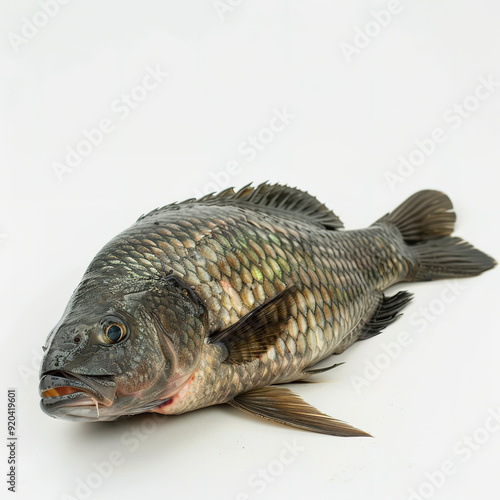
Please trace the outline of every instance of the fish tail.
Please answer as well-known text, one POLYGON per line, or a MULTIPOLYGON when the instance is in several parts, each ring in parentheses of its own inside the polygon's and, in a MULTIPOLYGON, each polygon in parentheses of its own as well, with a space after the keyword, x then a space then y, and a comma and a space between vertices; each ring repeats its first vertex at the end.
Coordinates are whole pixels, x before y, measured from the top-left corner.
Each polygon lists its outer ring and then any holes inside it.
POLYGON ((448 196, 441 192, 432 190, 423 190, 410 197, 392 212, 379 219, 378 223, 384 222, 396 227, 400 232, 407 246, 412 264, 404 281, 425 281, 448 278, 476 276, 494 267, 497 263, 494 259, 460 238, 450 236, 454 229, 456 218, 451 201, 448 196))

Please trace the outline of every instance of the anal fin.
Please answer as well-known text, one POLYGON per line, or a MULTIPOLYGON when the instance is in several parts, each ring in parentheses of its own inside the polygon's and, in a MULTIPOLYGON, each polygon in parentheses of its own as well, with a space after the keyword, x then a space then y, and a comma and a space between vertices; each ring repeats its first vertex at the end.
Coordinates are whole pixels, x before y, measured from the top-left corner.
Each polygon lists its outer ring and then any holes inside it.
POLYGON ((239 395, 226 403, 234 407, 251 414, 274 422, 305 430, 334 436, 351 437, 372 437, 363 431, 355 428, 346 423, 328 416, 302 400, 298 395, 286 388, 274 386, 267 386, 254 389, 239 395))
POLYGON ((359 335, 358 340, 364 340, 379 334, 386 327, 392 323, 401 315, 400 312, 413 297, 411 293, 404 291, 402 291, 390 297, 382 296, 382 299, 376 311, 364 325, 359 335))

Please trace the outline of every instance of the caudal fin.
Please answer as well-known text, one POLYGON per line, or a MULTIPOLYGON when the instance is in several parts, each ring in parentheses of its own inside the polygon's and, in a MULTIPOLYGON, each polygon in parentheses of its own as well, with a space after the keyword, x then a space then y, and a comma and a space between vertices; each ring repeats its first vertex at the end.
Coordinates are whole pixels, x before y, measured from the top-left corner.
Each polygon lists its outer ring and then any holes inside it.
POLYGON ((478 250, 462 239, 450 236, 453 231, 456 218, 451 200, 442 192, 430 190, 424 190, 413 195, 392 212, 379 219, 378 223, 383 222, 394 226, 400 231, 404 241, 408 244, 409 252, 413 258, 414 268, 405 281, 423 281, 447 278, 474 276, 494 267, 497 263, 493 258, 478 250))

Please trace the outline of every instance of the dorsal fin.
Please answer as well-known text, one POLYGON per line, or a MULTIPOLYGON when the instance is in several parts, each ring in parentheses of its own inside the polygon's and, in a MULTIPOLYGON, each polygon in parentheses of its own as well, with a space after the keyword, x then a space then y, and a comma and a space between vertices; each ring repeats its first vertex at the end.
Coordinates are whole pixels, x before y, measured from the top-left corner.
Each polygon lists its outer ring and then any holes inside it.
POLYGON ((271 213, 292 213, 298 217, 331 230, 343 228, 343 224, 335 214, 313 196, 306 192, 286 185, 263 183, 255 187, 248 184, 236 192, 232 187, 218 193, 211 193, 199 199, 189 199, 179 203, 175 203, 153 211, 139 219, 164 210, 178 210, 180 206, 189 204, 245 206, 271 213))

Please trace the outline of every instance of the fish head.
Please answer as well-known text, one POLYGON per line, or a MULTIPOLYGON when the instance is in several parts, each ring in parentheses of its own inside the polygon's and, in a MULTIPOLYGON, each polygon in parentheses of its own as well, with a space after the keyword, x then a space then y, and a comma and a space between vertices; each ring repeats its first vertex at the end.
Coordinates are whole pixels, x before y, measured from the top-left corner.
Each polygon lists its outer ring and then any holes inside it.
POLYGON ((113 420, 119 417, 149 411, 169 401, 189 380, 198 366, 205 334, 203 306, 192 290, 173 279, 117 280, 90 277, 84 280, 75 291, 60 321, 48 336, 41 368, 40 381, 41 408, 52 417, 84 421, 113 420))

